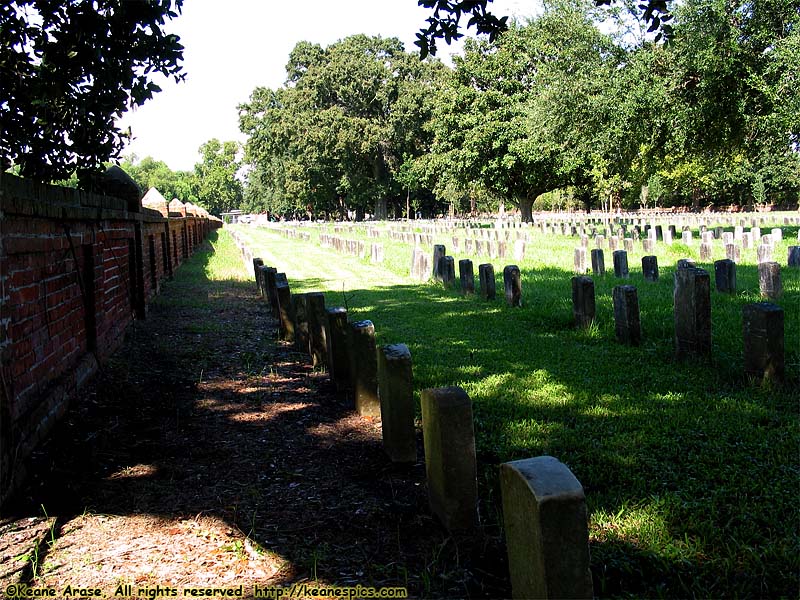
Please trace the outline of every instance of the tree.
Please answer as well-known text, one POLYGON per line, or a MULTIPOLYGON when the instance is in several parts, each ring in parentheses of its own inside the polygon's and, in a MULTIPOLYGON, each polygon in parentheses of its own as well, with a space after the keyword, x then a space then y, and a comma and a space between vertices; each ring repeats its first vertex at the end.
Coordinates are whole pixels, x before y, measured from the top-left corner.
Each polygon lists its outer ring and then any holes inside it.
POLYGON ((350 209, 361 215, 371 211, 378 219, 388 216, 388 201, 405 204, 404 186, 396 178, 406 156, 417 156, 426 149, 429 139, 422 127, 427 118, 436 73, 445 68, 439 62, 423 61, 405 52, 400 40, 356 35, 344 39, 326 48, 306 42, 298 43, 288 58, 286 85, 276 90, 256 88, 247 104, 240 106, 240 129, 249 136, 245 156, 252 168, 249 178, 259 178, 251 187, 262 191, 271 211, 345 215, 350 209))
POLYGON ((156 188, 168 201, 176 197, 183 202, 198 203, 198 180, 194 172, 188 171, 172 171, 167 164, 148 156, 139 161, 135 155, 121 162, 120 166, 140 187, 144 193, 151 188, 156 188))
POLYGON ((141 105, 160 90, 151 79, 154 73, 181 80, 182 48, 178 37, 164 31, 165 22, 178 16, 184 0, 18 0, 0 4, 0 169, 19 164, 22 176, 44 181, 67 178, 77 169, 97 170, 105 160, 119 156, 126 136, 114 123, 126 108, 141 105))
POLYGON ((203 159, 195 165, 195 174, 197 178, 197 191, 198 203, 212 213, 218 215, 223 212, 239 208, 243 201, 243 192, 242 185, 236 176, 241 166, 238 157, 240 146, 237 142, 231 141, 221 142, 216 137, 200 146, 199 150, 203 159))
MULTIPOLYGON (((429 54, 436 54, 437 48, 436 39, 443 39, 448 44, 464 36, 460 31, 461 17, 470 15, 467 28, 475 26, 478 33, 488 34, 488 41, 493 42, 497 36, 508 29, 508 17, 498 17, 486 9, 492 0, 418 0, 418 4, 433 11, 432 16, 427 19, 428 27, 419 30, 415 44, 420 48, 420 53, 423 59, 429 54)), ((669 5, 673 0, 645 0, 644 4, 639 5, 644 22, 649 25, 649 32, 657 32, 656 41, 663 37, 670 38, 673 33, 672 26, 668 23, 672 18, 669 5)), ((596 6, 611 5, 614 0, 595 0, 596 6)))
POLYGON ((465 192, 477 183, 496 196, 510 200, 519 207, 524 220, 530 220, 533 203, 539 195, 552 190, 572 186, 587 197, 601 182, 605 185, 623 168, 630 154, 622 126, 616 121, 609 86, 617 74, 622 54, 609 37, 600 33, 591 21, 583 3, 564 2, 551 6, 544 15, 525 26, 512 25, 507 32, 493 43, 468 41, 463 58, 455 58, 455 70, 439 93, 430 126, 435 135, 432 156, 423 158, 438 192, 457 186, 465 192))

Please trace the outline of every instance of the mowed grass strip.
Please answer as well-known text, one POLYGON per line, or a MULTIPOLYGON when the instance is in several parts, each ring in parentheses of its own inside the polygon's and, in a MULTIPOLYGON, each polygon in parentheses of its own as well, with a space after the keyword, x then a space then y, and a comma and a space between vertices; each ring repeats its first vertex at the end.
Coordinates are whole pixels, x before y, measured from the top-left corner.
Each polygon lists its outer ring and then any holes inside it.
MULTIPOLYGON (((493 262, 497 278, 498 301, 488 303, 433 284, 418 284, 408 278, 412 246, 382 238, 387 258, 383 267, 321 248, 314 242, 290 240, 266 229, 238 228, 256 255, 288 275, 293 292, 325 291, 327 305, 348 305, 351 320, 369 318, 375 323, 378 343, 406 343, 413 353, 415 389, 460 384, 473 398, 478 452, 483 468, 483 518, 488 529, 499 525, 496 483, 497 463, 549 453, 567 464, 585 487, 591 515, 592 566, 599 596, 798 596, 800 512, 795 503, 800 484, 798 399, 800 392, 800 270, 783 268, 783 297, 776 302, 785 309, 786 384, 764 385, 749 380, 742 372, 742 305, 759 300, 757 268, 748 253, 738 269, 739 293, 731 297, 713 291, 713 264, 699 262, 699 246, 656 245, 661 274, 657 283, 645 282, 641 274, 641 242, 629 256, 630 280, 615 279, 610 251, 605 250, 607 275, 596 279, 597 325, 587 330, 574 330, 571 303, 572 258, 578 238, 538 235, 522 262, 523 308, 509 309, 502 299, 502 267, 515 262, 455 254, 455 259, 472 258, 475 264, 493 262), (673 352, 673 276, 676 259, 693 257, 712 277, 713 357, 678 361, 673 352), (644 341, 636 349, 616 343, 610 292, 618 284, 637 286, 644 341)), ((785 256, 787 241, 776 248, 776 257, 785 256)), ((450 236, 433 239, 450 247, 450 236)), ((787 236, 796 239, 796 229, 787 228, 787 236)))

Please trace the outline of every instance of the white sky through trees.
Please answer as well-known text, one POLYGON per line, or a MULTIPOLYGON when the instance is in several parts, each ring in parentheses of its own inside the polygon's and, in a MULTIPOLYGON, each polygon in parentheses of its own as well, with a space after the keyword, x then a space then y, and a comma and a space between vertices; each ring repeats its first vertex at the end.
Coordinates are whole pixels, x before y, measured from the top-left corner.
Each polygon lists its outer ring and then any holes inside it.
MULTIPOLYGON (((143 106, 125 115, 120 123, 123 128, 131 127, 134 139, 123 153, 141 158, 148 156, 164 161, 172 170, 191 170, 200 157, 198 151, 201 144, 212 138, 244 141, 238 127, 237 105, 247 101, 255 86, 280 87, 285 79, 285 64, 296 43, 303 40, 327 46, 345 37, 359 33, 400 38, 408 52, 416 52, 415 35, 431 14, 414 0, 291 0, 286 2, 269 0, 185 0, 181 17, 169 23, 169 31, 179 35, 184 46, 184 68, 187 80, 181 84, 155 79, 163 90, 143 106)), ((495 0, 490 7, 495 14, 523 18, 536 12, 539 0, 495 0)), ((437 56, 449 62, 449 55, 460 51, 461 45, 448 46, 440 41, 437 56)))

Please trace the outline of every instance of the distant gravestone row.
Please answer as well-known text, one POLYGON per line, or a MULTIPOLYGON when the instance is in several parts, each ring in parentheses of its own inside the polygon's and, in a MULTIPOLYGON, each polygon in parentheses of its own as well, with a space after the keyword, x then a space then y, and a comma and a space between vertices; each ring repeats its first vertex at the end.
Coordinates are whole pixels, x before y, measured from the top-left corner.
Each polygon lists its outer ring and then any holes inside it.
MULTIPOLYGON (((330 248, 342 253, 361 258, 365 258, 367 253, 367 246, 365 242, 359 240, 343 238, 321 233, 319 236, 321 247, 326 248, 330 248)), ((384 249, 382 244, 376 243, 370 244, 370 259, 372 263, 381 264, 384 260, 384 249)))

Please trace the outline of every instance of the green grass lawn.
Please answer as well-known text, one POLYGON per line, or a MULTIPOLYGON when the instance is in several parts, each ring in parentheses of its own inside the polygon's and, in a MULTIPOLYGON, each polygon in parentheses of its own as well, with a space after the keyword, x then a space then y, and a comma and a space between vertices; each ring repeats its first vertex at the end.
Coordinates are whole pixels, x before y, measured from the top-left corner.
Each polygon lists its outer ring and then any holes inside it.
MULTIPOLYGON (((386 262, 379 266, 317 246, 315 231, 310 242, 291 240, 265 229, 235 228, 255 254, 287 275, 293 292, 325 291, 327 306, 347 305, 352 320, 368 318, 375 323, 377 343, 406 343, 413 354, 415 389, 461 385, 473 400, 482 492, 482 519, 488 531, 500 526, 497 464, 549 453, 567 464, 585 488, 591 517, 590 538, 596 595, 660 597, 798 596, 800 513, 798 509, 800 432, 800 269, 785 268, 788 245, 797 244, 797 227, 784 229, 786 240, 777 246, 774 257, 783 264, 783 297, 776 302, 784 308, 787 381, 781 386, 751 381, 742 373, 742 305, 760 300, 754 249, 744 251, 738 271, 738 295, 712 294, 713 355, 710 359, 676 360, 673 345, 673 275, 677 258, 692 258, 713 275, 713 265, 699 262, 699 245, 656 245, 661 278, 652 284, 641 277, 641 242, 629 256, 630 280, 615 280, 610 252, 605 250, 607 275, 596 279, 597 325, 581 332, 573 327, 570 278, 577 238, 538 235, 521 263, 524 307, 511 310, 502 299, 502 268, 516 261, 454 254, 455 260, 471 257, 475 264, 494 263, 499 300, 488 303, 475 296, 465 298, 436 284, 418 284, 408 277, 413 246, 387 239, 369 240, 363 230, 341 236, 384 243, 386 262), (621 282, 637 286, 641 314, 642 346, 631 348, 615 341, 611 292, 621 282)), ((451 248, 451 236, 433 240, 451 248)))

